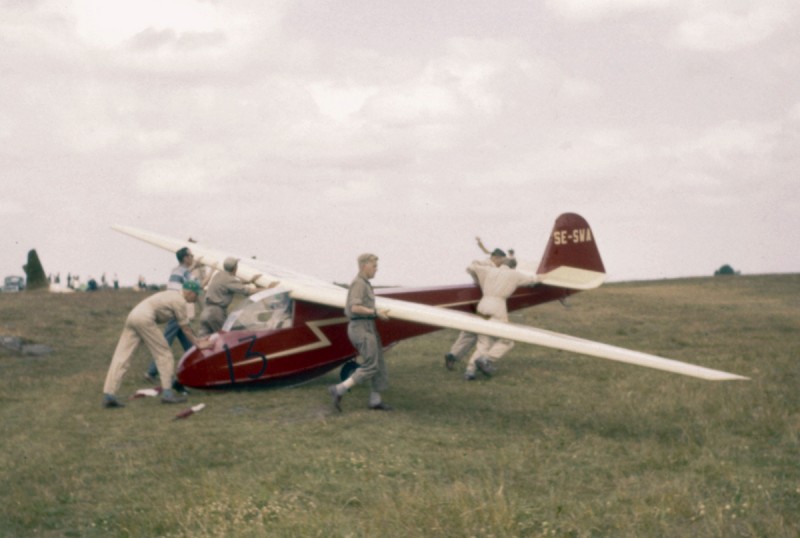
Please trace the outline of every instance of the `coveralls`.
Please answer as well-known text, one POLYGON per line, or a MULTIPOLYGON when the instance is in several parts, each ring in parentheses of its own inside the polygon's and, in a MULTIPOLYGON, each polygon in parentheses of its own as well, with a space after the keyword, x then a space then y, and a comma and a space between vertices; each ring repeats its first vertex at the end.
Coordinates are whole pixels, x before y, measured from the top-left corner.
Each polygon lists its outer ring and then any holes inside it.
POLYGON ((171 389, 174 370, 174 357, 162 333, 156 324, 175 319, 179 325, 188 325, 187 302, 180 291, 167 290, 152 295, 135 306, 128 316, 113 356, 105 382, 103 393, 113 395, 119 390, 122 380, 130 365, 131 358, 141 342, 144 342, 154 359, 159 373, 162 389, 171 389))
MULTIPOLYGON (((504 265, 497 267, 484 261, 475 261, 466 269, 477 278, 482 289, 483 296, 477 307, 477 313, 489 319, 508 323, 506 300, 518 287, 533 284, 539 282, 539 277, 535 275, 528 275, 504 265)), ((474 374, 476 369, 476 360, 482 357, 492 360, 498 360, 514 347, 514 341, 485 335, 478 335, 476 350, 470 358, 466 371, 469 374, 474 374)))

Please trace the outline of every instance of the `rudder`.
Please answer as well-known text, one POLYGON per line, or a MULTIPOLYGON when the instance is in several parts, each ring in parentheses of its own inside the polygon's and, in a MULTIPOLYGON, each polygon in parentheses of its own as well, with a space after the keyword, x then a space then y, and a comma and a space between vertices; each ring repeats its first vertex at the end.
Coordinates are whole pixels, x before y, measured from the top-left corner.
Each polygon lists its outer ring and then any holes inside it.
POLYGON ((559 216, 556 220, 537 273, 541 278, 542 283, 553 286, 582 290, 596 288, 605 281, 605 269, 596 244, 594 233, 584 218, 574 213, 566 213, 559 216))

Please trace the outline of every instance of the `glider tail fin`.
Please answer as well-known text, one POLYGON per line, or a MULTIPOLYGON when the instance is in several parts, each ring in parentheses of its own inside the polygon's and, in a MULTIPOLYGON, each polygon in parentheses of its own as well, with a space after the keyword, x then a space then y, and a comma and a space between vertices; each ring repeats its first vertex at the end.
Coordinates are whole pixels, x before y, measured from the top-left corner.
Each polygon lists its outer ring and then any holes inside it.
POLYGON ((578 290, 586 290, 598 287, 605 281, 605 271, 592 230, 584 218, 574 213, 566 213, 559 216, 556 220, 543 257, 537 271, 542 283, 547 285, 578 290))

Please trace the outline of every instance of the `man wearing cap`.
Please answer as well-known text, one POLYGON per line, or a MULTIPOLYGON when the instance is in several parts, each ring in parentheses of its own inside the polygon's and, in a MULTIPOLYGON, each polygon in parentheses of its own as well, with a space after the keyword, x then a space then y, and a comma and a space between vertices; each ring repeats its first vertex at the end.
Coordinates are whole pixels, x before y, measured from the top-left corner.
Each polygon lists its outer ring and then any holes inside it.
MULTIPOLYGON (((200 318, 200 327, 198 333, 202 336, 213 334, 221 329, 227 316, 227 309, 236 294, 248 296, 260 290, 254 283, 262 275, 258 274, 245 283, 236 276, 238 265, 238 258, 228 257, 223 262, 223 271, 216 272, 209 282, 204 301, 204 306, 200 318)), ((278 283, 272 283, 271 287, 278 283)))
POLYGON ((184 282, 180 293, 170 290, 159 292, 147 298, 134 307, 127 318, 108 371, 103 390, 103 406, 109 408, 124 406, 115 397, 121 385, 122 379, 129 367, 131 358, 141 342, 144 342, 156 362, 161 379, 162 395, 161 399, 163 403, 179 403, 185 401, 185 397, 177 396, 171 388, 174 371, 174 358, 157 324, 166 322, 171 319, 176 319, 179 326, 191 343, 201 349, 208 348, 211 344, 204 339, 198 339, 191 330, 186 313, 187 304, 196 301, 201 289, 198 282, 192 280, 184 282))
MULTIPOLYGON (((449 370, 454 370, 457 362, 468 355, 469 351, 477 344, 478 335, 467 331, 461 331, 449 351, 445 356, 445 367, 449 370)), ((512 263, 509 262, 509 257, 505 255, 502 250, 489 251, 484 245, 479 237, 475 237, 479 248, 490 257, 484 260, 475 262, 488 266, 498 266, 501 264, 506 265, 512 269, 516 267, 516 259, 513 258, 513 248, 509 251, 512 255, 512 263), (498 256, 494 256, 494 253, 503 253, 502 257, 498 256)), ((480 286, 477 276, 473 273, 470 273, 475 283, 480 286)))
MULTIPOLYGON (((477 307, 477 313, 485 318, 507 323, 508 319, 506 300, 520 286, 532 285, 539 282, 539 277, 535 275, 529 275, 508 267, 503 262, 507 256, 501 249, 495 249, 491 254, 491 263, 487 264, 483 261, 475 261, 466 269, 479 282, 483 295, 477 307)), ((469 361, 463 378, 470 381, 475 379, 476 368, 488 377, 494 373, 495 369, 494 361, 498 360, 514 346, 514 341, 485 335, 478 335, 476 349, 469 361)))
MULTIPOLYGON (((194 255, 188 247, 183 247, 176 252, 176 256, 180 264, 171 271, 166 288, 180 292, 184 283, 188 280, 192 280, 191 273, 199 264, 194 264, 194 255)), ((176 336, 185 352, 191 347, 191 343, 186 337, 177 322, 175 318, 169 320, 165 328, 163 333, 168 345, 171 346, 176 336)), ((158 375, 158 371, 155 362, 152 362, 144 376, 148 381, 155 382, 158 375)), ((193 304, 187 305, 187 316, 191 319, 194 315, 193 304)))
MULTIPOLYGON (((504 258, 502 263, 512 269, 516 268, 517 264, 515 253, 513 248, 509 248, 508 253, 504 258)), ((479 247, 485 254, 490 255, 490 251, 484 246, 480 237, 476 237, 476 240, 479 247)), ((494 250, 500 250, 499 248, 494 250)))
POLYGON ((336 409, 341 412, 341 398, 352 387, 362 382, 371 381, 371 390, 368 405, 369 409, 389 411, 391 407, 383 402, 380 393, 388 389, 388 375, 383 356, 383 348, 380 336, 376 328, 375 319, 388 320, 388 310, 376 308, 373 288, 369 281, 376 275, 378 257, 369 253, 358 256, 359 273, 350 285, 346 302, 345 313, 349 320, 348 329, 348 337, 362 359, 362 363, 349 378, 337 385, 330 385, 328 389, 336 409))

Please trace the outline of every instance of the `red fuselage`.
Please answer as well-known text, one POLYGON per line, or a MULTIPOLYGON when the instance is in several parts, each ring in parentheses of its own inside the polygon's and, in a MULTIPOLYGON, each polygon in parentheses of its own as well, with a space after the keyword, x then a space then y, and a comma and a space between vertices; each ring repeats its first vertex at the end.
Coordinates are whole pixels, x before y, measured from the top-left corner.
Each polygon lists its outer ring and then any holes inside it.
MULTIPOLYGON (((241 386, 295 384, 321 375, 354 358, 357 354, 347 336, 347 320, 341 309, 298 300, 293 303, 293 325, 288 328, 273 330, 218 332, 213 347, 205 350, 193 348, 184 355, 177 368, 178 381, 184 385, 197 388, 217 388, 241 386)), ((481 296, 480 289, 474 285, 404 289, 375 289, 376 296, 384 297, 474 313, 481 296)), ((520 287, 507 301, 508 310, 512 311, 564 298, 575 291, 541 285, 533 287, 520 287)), ((439 330, 440 327, 399 320, 378 321, 377 326, 384 346, 388 347, 402 340, 439 330)))

